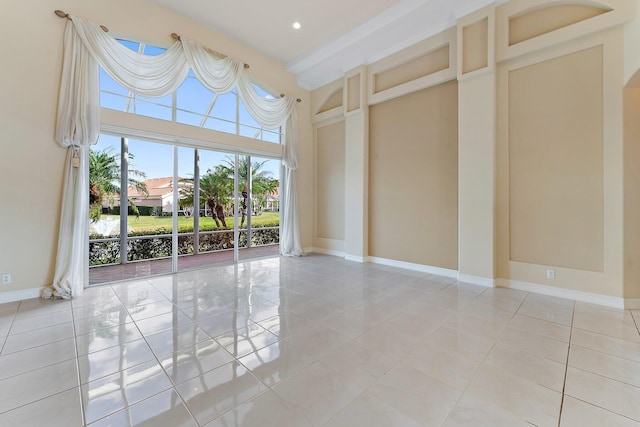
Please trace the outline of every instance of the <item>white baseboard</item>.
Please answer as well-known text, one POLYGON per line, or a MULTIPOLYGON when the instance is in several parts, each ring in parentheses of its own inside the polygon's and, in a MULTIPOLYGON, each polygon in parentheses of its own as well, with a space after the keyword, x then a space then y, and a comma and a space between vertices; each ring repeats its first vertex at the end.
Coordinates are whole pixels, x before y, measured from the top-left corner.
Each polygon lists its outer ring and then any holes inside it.
POLYGON ((464 274, 459 273, 457 277, 458 281, 485 287, 492 288, 496 286, 496 280, 482 277, 464 274))
POLYGON ((362 263, 364 263, 369 262, 370 258, 361 256, 346 254, 345 252, 344 256, 344 260, 362 263))
POLYGON ((315 253, 340 257, 344 258, 345 257, 345 253, 346 252, 337 250, 322 248, 316 247, 310 248, 311 252, 315 253))
POLYGON ((17 291, 0 292, 0 304, 5 303, 25 300, 28 299, 39 298, 41 295, 44 288, 28 288, 30 289, 15 290, 17 291))
POLYGON ((624 307, 625 309, 634 310, 640 310, 640 298, 625 298, 624 303, 624 307))
POLYGON ((307 247, 302 249, 305 254, 306 255, 314 252, 314 248, 312 247, 307 247))
POLYGON ((497 279, 497 286, 501 287, 514 289, 562 298, 568 299, 622 309, 625 308, 625 300, 622 298, 603 295, 568 289, 552 287, 533 283, 502 279, 497 279))
POLYGON ((400 261, 376 257, 368 257, 369 262, 377 264, 395 267, 437 275, 454 278, 458 278, 458 272, 454 270, 431 266, 400 261))

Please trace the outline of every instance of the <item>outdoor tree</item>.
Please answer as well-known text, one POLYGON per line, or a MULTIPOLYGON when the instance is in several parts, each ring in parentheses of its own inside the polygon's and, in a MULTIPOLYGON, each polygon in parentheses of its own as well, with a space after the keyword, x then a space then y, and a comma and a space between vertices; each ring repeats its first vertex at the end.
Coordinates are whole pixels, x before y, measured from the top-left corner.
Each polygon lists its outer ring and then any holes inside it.
MULTIPOLYGON (((208 207, 208 211, 218 227, 222 227, 227 228, 224 211, 224 206, 230 203, 233 191, 233 180, 227 176, 226 171, 217 166, 215 169, 208 169, 206 173, 201 177, 199 182, 200 190, 200 201, 208 207)), ((188 185, 180 189, 180 206, 194 206, 194 185, 188 185)), ((193 183, 193 179, 186 178, 181 181, 193 183)))
MULTIPOLYGON (((251 176, 252 190, 252 194, 258 196, 259 199, 275 192, 279 185, 278 180, 272 177, 273 173, 262 168, 269 160, 249 162, 249 156, 240 156, 238 166, 238 178, 239 176, 238 188, 241 193, 242 199, 240 207, 241 221, 243 227, 246 219, 248 192, 249 176, 251 176), (251 168, 251 174, 248 172, 251 168)), ((233 182, 235 166, 235 160, 232 158, 227 158, 224 164, 219 166, 233 182)))
MULTIPOLYGON (((120 182, 121 178, 121 170, 118 155, 112 154, 108 148, 100 151, 89 150, 89 188, 90 218, 93 223, 100 219, 102 212, 102 205, 104 200, 108 201, 112 207, 116 196, 121 194, 120 182)), ((146 184, 142 181, 146 176, 143 172, 132 168, 134 165, 130 162, 128 172, 128 183, 129 187, 134 187, 146 196, 148 195, 146 184)), ((135 215, 138 216, 139 212, 136 206, 130 198, 129 203, 135 215)), ((129 159, 132 160, 133 156, 129 153, 129 159)))

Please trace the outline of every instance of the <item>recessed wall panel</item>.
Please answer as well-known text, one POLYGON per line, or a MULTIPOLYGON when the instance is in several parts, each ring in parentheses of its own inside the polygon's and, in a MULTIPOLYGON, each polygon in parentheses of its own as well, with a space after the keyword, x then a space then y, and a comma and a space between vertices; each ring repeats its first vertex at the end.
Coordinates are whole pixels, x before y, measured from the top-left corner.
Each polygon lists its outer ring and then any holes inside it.
POLYGON ((317 191, 316 206, 316 237, 338 240, 344 240, 345 191, 345 128, 344 121, 317 128, 316 159, 316 187, 317 191))
POLYGON ((458 98, 456 81, 452 81, 406 95, 370 107, 369 186, 369 255, 389 259, 456 270, 458 257, 458 98))
POLYGON ((509 89, 509 133, 509 192, 510 260, 528 263, 571 268, 592 271, 603 271, 604 259, 603 127, 603 47, 594 47, 586 50, 510 71, 508 79, 509 89))

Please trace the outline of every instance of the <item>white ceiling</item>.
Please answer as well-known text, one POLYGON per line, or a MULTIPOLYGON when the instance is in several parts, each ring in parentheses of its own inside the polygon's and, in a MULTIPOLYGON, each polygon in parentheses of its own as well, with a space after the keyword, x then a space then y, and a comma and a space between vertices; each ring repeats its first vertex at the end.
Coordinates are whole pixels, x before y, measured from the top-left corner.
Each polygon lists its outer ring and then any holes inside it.
POLYGON ((490 3, 501 3, 507 0, 263 0, 153 0, 191 19, 257 50, 286 64, 287 69, 295 75, 300 86, 312 90, 341 77, 344 72, 360 64, 367 64, 426 38, 454 25, 457 19, 490 3), (297 20, 303 27, 299 30, 293 30, 292 25, 297 20))

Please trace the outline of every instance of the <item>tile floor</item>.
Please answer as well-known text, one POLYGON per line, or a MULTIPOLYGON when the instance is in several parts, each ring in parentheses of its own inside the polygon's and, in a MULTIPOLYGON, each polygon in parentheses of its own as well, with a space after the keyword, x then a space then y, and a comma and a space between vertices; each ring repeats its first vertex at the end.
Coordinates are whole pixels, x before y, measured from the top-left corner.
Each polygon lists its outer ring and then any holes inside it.
POLYGON ((168 426, 278 426, 446 426, 640 426, 640 311, 624 311, 513 290, 483 288, 436 276, 377 265, 353 263, 329 256, 311 256, 300 259, 276 258, 91 288, 75 301, 30 300, 0 305, 0 426, 168 426))

